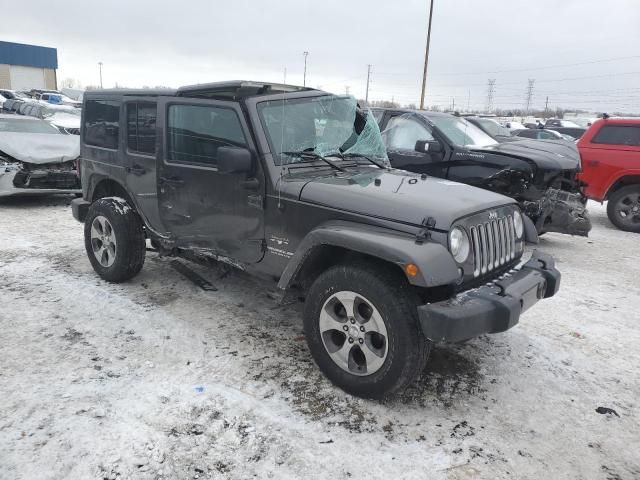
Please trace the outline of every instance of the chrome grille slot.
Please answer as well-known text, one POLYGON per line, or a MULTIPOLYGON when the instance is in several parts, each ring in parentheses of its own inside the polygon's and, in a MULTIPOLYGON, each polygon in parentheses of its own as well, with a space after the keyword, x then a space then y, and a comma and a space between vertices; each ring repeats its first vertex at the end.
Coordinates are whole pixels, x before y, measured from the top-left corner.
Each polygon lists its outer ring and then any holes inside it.
POLYGON ((471 250, 473 254, 473 273, 474 277, 478 277, 499 268, 513 260, 516 256, 516 250, 515 246, 516 242, 514 224, 512 215, 508 215, 498 218, 494 218, 482 223, 475 223, 469 226, 468 229, 471 245, 471 250))
POLYGON ((474 261, 474 277, 477 277, 480 273, 480 249, 479 238, 478 234, 477 227, 473 226, 470 229, 471 234, 472 250, 474 261))
POLYGON ((513 259, 515 255, 515 230, 512 216, 508 216, 507 219, 508 219, 509 231, 509 251, 508 249, 509 255, 509 260, 513 259))

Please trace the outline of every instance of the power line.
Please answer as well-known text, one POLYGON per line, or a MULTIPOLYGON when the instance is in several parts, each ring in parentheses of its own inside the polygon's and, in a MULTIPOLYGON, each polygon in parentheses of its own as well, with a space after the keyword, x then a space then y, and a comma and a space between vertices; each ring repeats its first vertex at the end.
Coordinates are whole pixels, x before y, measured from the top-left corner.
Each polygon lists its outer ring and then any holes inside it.
MULTIPOLYGON (((640 58, 640 55, 634 55, 632 56, 620 57, 573 63, 558 64, 552 65, 547 65, 536 67, 486 71, 464 72, 457 73, 455 72, 449 72, 434 74, 437 76, 450 76, 473 75, 478 75, 504 73, 525 72, 539 70, 578 66, 595 64, 616 61, 640 58)), ((413 76, 415 73, 405 72, 378 72, 379 75, 386 76, 413 76)))

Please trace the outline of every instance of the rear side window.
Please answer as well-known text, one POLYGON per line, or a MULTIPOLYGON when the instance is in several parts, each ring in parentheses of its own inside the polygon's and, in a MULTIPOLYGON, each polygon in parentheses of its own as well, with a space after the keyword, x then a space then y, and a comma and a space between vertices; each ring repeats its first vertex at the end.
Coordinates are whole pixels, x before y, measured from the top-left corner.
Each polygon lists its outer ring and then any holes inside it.
POLYGON ((168 111, 167 130, 168 134, 167 143, 167 159, 172 161, 203 164, 213 166, 217 165, 217 149, 222 146, 246 146, 246 141, 239 118, 234 110, 219 107, 186 105, 171 105, 168 111))
POLYGON ((598 131, 592 140, 592 143, 597 144, 621 145, 632 146, 640 146, 640 126, 610 125, 605 125, 598 131))
POLYGON ((127 103, 127 143, 129 151, 145 154, 155 155, 157 104, 149 103, 127 103))
POLYGON ((120 106, 119 102, 102 100, 86 100, 84 110, 84 143, 95 146, 114 150, 118 148, 119 130, 119 110, 120 106))

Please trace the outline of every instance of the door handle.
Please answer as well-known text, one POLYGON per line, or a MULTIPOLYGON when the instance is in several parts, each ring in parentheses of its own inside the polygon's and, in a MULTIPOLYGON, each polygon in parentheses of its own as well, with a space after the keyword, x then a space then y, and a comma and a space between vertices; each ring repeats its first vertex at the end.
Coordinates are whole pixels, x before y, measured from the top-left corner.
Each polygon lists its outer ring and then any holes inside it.
POLYGON ((132 173, 135 175, 142 175, 146 173, 146 169, 143 167, 138 165, 134 165, 131 167, 126 167, 125 171, 128 173, 132 173))
POLYGON ((160 177, 159 180, 160 183, 172 186, 180 186, 184 184, 184 180, 181 179, 177 177, 160 177))
POLYGON ((257 178, 253 178, 248 180, 240 181, 240 185, 245 189, 254 191, 259 189, 260 185, 260 183, 257 178))

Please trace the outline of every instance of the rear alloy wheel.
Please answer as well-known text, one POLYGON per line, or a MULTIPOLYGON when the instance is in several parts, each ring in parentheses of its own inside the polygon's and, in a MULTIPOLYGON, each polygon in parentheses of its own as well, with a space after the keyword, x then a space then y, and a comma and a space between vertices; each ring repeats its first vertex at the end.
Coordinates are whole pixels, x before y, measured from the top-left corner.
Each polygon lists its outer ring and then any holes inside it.
POLYGON ((99 215, 94 218, 92 223, 90 232, 91 244, 92 249, 95 256, 100 265, 106 268, 112 266, 116 257, 116 253, 117 241, 111 223, 103 216, 99 215))
POLYGON ((140 217, 127 201, 121 198, 113 197, 106 197, 98 200, 91 204, 85 220, 84 234, 85 238, 85 248, 89 259, 95 271, 105 280, 116 283, 125 281, 135 276, 141 269, 144 263, 146 251, 144 228, 140 217))
POLYGON ((611 222, 617 227, 622 230, 631 232, 640 233, 640 185, 629 185, 618 190, 610 196, 607 206, 607 214, 611 222))
POLYGON ((358 263, 334 266, 319 275, 306 295, 304 325, 307 342, 314 359, 327 378, 344 390, 354 395, 367 398, 383 398, 403 389, 417 378, 426 363, 431 344, 424 336, 420 328, 417 316, 418 299, 401 271, 393 267, 365 261, 358 263))

